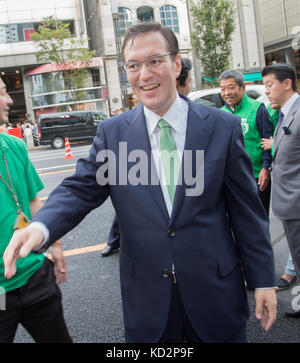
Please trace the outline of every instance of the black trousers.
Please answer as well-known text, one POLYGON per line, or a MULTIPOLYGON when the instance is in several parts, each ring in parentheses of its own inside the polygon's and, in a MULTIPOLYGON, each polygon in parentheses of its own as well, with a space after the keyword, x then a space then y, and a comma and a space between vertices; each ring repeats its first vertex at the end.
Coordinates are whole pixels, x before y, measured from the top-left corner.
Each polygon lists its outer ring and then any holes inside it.
MULTIPOLYGON (((258 185, 258 190, 259 196, 264 207, 267 217, 269 217, 270 202, 271 192, 271 179, 267 187, 264 191, 260 191, 258 185)), ((256 179, 257 184, 258 183, 258 179, 256 179)))
POLYGON ((22 324, 35 341, 41 343, 71 343, 72 341, 66 326, 63 315, 61 293, 56 283, 53 267, 53 263, 47 257, 40 269, 31 277, 25 285, 20 288, 11 291, 6 294, 6 310, 0 310, 0 343, 11 343, 14 339, 18 325, 22 324))
POLYGON ((113 221, 109 234, 108 241, 108 243, 106 243, 115 249, 121 248, 120 247, 120 235, 119 224, 118 220, 117 215, 115 215, 113 221))
MULTIPOLYGON (((184 307, 180 293, 178 288, 178 284, 173 284, 171 302, 170 306, 169 315, 166 328, 164 333, 159 342, 160 343, 181 343, 185 342, 192 343, 203 343, 196 333, 192 327, 190 323, 184 307)), ((224 343, 247 343, 246 327, 240 331, 224 343)))

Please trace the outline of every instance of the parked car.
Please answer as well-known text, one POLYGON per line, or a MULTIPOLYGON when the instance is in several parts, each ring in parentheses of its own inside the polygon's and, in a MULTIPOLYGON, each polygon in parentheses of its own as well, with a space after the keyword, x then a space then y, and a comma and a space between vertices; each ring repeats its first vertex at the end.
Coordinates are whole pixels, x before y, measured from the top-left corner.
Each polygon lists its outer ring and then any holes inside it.
POLYGON ((54 148, 57 149, 64 147, 65 137, 68 137, 69 141, 85 140, 93 138, 96 134, 98 123, 107 118, 107 115, 100 111, 95 110, 93 111, 75 111, 54 113, 42 114, 38 116, 38 124, 40 140, 40 145, 50 145, 54 148))
MULTIPOLYGON (((224 105, 224 101, 221 96, 221 88, 211 88, 209 89, 205 89, 193 92, 192 92, 187 96, 194 102, 214 107, 220 108, 224 105)), ((254 99, 257 99, 266 104, 269 102, 265 94, 265 85, 246 85, 245 90, 248 96, 254 99)))

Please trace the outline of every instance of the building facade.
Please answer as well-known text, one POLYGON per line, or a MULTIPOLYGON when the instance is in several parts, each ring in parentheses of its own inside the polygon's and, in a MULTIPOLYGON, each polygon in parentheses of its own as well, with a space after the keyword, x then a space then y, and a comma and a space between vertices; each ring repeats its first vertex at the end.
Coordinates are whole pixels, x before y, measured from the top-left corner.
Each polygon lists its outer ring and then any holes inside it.
POLYGON ((264 48, 266 64, 270 64, 284 62, 291 64, 295 68, 298 78, 298 87, 300 87, 300 15, 300 4, 299 0, 256 0, 258 4, 260 16, 262 36, 264 44, 264 48))
MULTIPOLYGON (((38 65, 35 54, 37 50, 31 38, 31 34, 36 31, 43 17, 53 16, 69 24, 69 29, 75 39, 87 38, 84 10, 80 0, 49 0, 45 1, 33 0, 12 1, 8 0, 0 0, 0 70, 1 76, 7 85, 8 91, 15 102, 11 110, 11 122, 22 121, 27 118, 34 120, 41 113, 63 111, 75 107, 70 94, 71 90, 68 90, 60 71, 55 65, 38 65)), ((101 79, 102 59, 94 58, 90 65, 88 79, 84 90, 85 96, 84 100, 80 102, 80 107, 84 109, 99 109, 107 113, 107 95, 105 83, 105 79, 101 79)), ((88 42, 84 45, 88 47, 88 42)))
POLYGON ((130 85, 127 83, 126 74, 122 68, 122 60, 121 49, 123 40, 127 29, 132 25, 142 22, 158 22, 170 27, 177 35, 181 56, 193 59, 191 42, 189 18, 187 4, 185 0, 122 0, 84 0, 85 12, 87 17, 86 21, 92 49, 96 50, 98 55, 102 57, 105 65, 105 73, 108 87, 110 102, 110 110, 112 113, 119 109, 129 108, 126 98, 131 94, 130 85))
MULTIPOLYGON (((193 63, 192 78, 192 86, 193 90, 202 88, 202 75, 201 60, 197 59, 193 53, 191 41, 191 33, 193 29, 193 22, 191 10, 192 0, 49 0, 45 1, 35 0, 0 0, 0 72, 8 86, 8 90, 15 103, 12 109, 12 121, 23 120, 28 113, 33 120, 41 113, 67 110, 75 105, 71 103, 70 92, 55 65, 37 64, 35 53, 36 49, 30 37, 32 32, 36 31, 43 17, 52 15, 69 24, 74 38, 90 38, 86 45, 95 51, 95 57, 89 67, 89 77, 85 88, 77 91, 85 91, 85 99, 79 103, 82 109, 98 109, 110 114, 120 109, 128 108, 128 97, 131 93, 122 62, 121 47, 125 32, 131 25, 147 21, 159 22, 173 30, 178 38, 180 54, 191 59, 193 63)), ((258 74, 264 65, 263 44, 261 40, 262 33, 258 19, 257 0, 234 0, 236 5, 236 15, 234 19, 236 27, 232 43, 231 68, 240 70, 249 75, 258 74)))
MULTIPOLYGON (((232 39, 232 50, 230 58, 230 68, 233 69, 238 70, 245 74, 245 80, 248 82, 253 82, 261 80, 260 73, 265 64, 263 44, 261 34, 260 25, 256 0, 234 0, 233 3, 235 10, 235 16, 233 20, 235 24, 235 28, 232 39)), ((201 81, 202 77, 201 66, 201 61, 194 58, 196 77, 197 90, 201 88, 201 81)), ((193 19, 191 10, 193 2, 200 4, 202 0, 187 0, 187 5, 189 9, 191 31, 193 31, 193 19)))

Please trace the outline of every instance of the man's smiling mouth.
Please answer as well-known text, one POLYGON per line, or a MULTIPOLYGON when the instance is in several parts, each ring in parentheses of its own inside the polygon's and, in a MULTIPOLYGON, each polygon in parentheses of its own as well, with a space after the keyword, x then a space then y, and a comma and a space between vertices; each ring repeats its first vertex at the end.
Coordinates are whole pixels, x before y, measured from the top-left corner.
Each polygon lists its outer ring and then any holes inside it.
POLYGON ((143 91, 149 91, 157 88, 161 85, 159 84, 153 84, 149 85, 141 87, 143 91))

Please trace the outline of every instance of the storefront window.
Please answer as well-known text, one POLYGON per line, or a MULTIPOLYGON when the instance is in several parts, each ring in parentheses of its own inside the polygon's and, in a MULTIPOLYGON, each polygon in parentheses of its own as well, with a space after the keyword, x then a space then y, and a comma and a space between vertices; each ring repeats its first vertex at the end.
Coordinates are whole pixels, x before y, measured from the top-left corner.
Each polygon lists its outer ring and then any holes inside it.
MULTIPOLYGON (((22 23, 18 24, 4 24, 0 25, 0 44, 18 42, 31 41, 31 34, 37 31, 40 24, 41 23, 22 23)), ((64 24, 67 23, 69 24, 69 29, 72 35, 74 35, 74 22, 75 21, 72 20, 68 21, 63 21, 64 24)))
POLYGON ((64 90, 65 88, 65 82, 63 78, 62 72, 51 72, 53 73, 48 73, 38 74, 31 76, 31 94, 34 95, 42 94, 47 93, 64 90))

